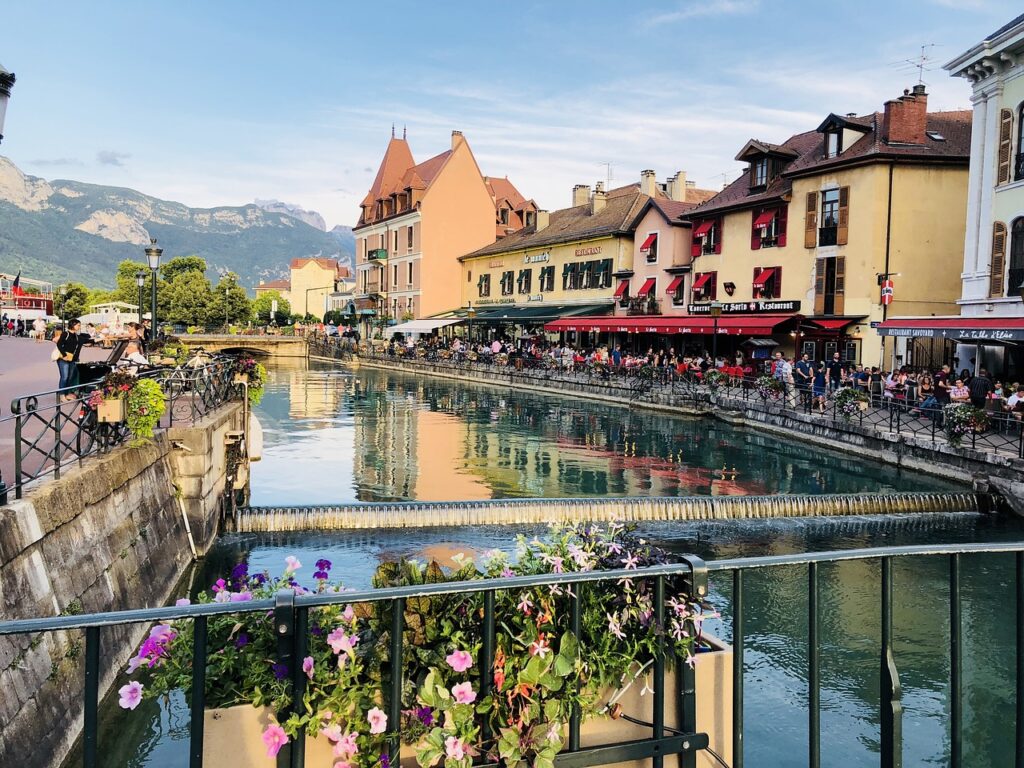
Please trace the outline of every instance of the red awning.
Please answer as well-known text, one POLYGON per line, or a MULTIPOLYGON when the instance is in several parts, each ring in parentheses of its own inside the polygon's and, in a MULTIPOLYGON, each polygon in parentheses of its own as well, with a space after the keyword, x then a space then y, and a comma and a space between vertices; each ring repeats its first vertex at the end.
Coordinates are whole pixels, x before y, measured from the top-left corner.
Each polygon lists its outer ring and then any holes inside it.
POLYGON ((763 287, 767 281, 771 278, 775 270, 774 268, 766 268, 753 279, 753 287, 763 287))
POLYGON ((629 280, 622 280, 613 295, 613 298, 617 300, 622 298, 623 295, 627 292, 629 285, 629 280))
POLYGON ((685 278, 681 275, 677 276, 671 281, 666 290, 666 294, 674 294, 678 289, 682 283, 685 278))
MULTIPOLYGON (((646 316, 642 317, 577 317, 565 318, 544 324, 545 331, 557 332, 562 331, 675 334, 690 334, 711 335, 715 333, 714 318, 707 316, 646 316)), ((777 326, 797 316, 793 314, 779 315, 720 316, 717 325, 719 335, 772 336, 777 326)))
POLYGON ((656 278, 647 278, 636 295, 639 298, 646 297, 654 288, 656 282, 656 278))
POLYGON ((657 240, 657 233, 651 234, 645 239, 640 248, 641 252, 648 252, 657 240))
POLYGON ((693 230, 692 237, 704 237, 711 229, 713 225, 714 221, 704 221, 693 230))
POLYGON ((693 284, 692 288, 694 292, 702 290, 707 283, 710 279, 712 273, 703 273, 698 276, 693 284))
POLYGON ((824 329, 831 330, 841 330, 855 321, 854 318, 839 318, 835 319, 813 319, 809 321, 824 329))
POLYGON ((770 226, 777 213, 775 210, 772 210, 761 213, 754 222, 753 227, 756 228, 766 228, 770 226))

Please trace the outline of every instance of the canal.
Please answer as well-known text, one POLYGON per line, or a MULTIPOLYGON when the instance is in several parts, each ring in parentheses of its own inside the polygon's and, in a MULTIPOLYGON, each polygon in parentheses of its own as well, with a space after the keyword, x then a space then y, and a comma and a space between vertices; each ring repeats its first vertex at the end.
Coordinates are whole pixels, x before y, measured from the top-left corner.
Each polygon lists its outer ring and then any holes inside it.
MULTIPOLYGON (((252 503, 270 505, 326 504, 331 502, 627 495, 681 495, 961 490, 947 481, 878 464, 848 451, 830 452, 802 442, 798 434, 787 441, 712 421, 625 410, 611 405, 486 388, 365 369, 352 373, 312 363, 309 367, 276 368, 258 413, 266 434, 263 458, 252 471, 252 503)), ((775 768, 806 765, 806 569, 772 569, 751 575, 746 584, 745 736, 747 765, 775 768)), ((860 767, 878 765, 878 564, 853 562, 821 567, 822 766, 860 767)), ((713 558, 899 544, 1021 540, 1023 524, 972 514, 643 524, 641 534, 670 549, 713 558)), ((1010 558, 978 556, 965 559, 963 581, 965 766, 994 767, 1012 764, 1014 680, 1013 572, 1010 558)), ((948 763, 949 664, 948 579, 945 560, 896 564, 895 652, 904 688, 904 765, 918 766, 948 763)), ((255 570, 279 571, 290 553, 309 563, 326 556, 352 587, 366 587, 377 563, 401 557, 514 548, 514 534, 544 535, 534 527, 453 529, 224 535, 192 578, 193 593, 244 560, 255 570)), ((101 753, 107 766, 185 767, 189 717, 183 694, 162 702, 148 702, 127 717, 113 705, 105 708, 101 753)), ((713 582, 712 599, 727 617, 712 630, 729 638, 730 584, 713 582)))

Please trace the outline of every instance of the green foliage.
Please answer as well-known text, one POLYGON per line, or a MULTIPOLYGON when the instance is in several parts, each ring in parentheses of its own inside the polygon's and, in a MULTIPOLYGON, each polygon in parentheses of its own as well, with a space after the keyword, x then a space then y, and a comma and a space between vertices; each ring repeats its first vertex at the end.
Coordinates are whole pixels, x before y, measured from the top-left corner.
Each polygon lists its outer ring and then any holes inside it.
POLYGON ((209 321, 215 325, 218 319, 223 322, 226 317, 225 325, 248 322, 252 316, 252 303, 249 299, 244 288, 240 286, 237 275, 229 272, 222 276, 218 284, 214 289, 210 298, 209 321))
POLYGON ((177 273, 174 279, 163 292, 169 306, 162 316, 169 322, 186 325, 206 325, 210 317, 210 310, 213 297, 211 284, 203 272, 193 270, 177 273))
POLYGON ((291 311, 290 303, 276 290, 261 291, 252 304, 252 319, 259 325, 269 325, 273 323, 280 326, 288 323, 291 311), (279 303, 276 315, 270 317, 274 299, 279 303))
POLYGON ((153 438, 154 429, 165 411, 165 402, 163 393, 159 383, 152 379, 138 379, 128 393, 126 399, 126 422, 133 435, 135 441, 143 441, 153 438))
POLYGON ((70 319, 80 317, 88 312, 90 291, 85 285, 75 282, 64 284, 64 292, 56 292, 54 296, 54 314, 59 317, 70 319))
POLYGON ((195 271, 205 273, 208 269, 206 261, 197 255, 189 255, 187 256, 178 256, 171 259, 160 266, 160 274, 163 280, 168 283, 172 282, 176 277, 186 272, 195 271))

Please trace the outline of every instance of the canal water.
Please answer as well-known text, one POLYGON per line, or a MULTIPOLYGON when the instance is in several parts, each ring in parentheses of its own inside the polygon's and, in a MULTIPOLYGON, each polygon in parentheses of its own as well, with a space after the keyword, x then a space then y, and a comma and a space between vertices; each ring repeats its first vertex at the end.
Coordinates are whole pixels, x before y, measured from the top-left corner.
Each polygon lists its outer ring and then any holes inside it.
MULTIPOLYGON (((925 475, 906 473, 847 452, 829 452, 800 442, 769 437, 709 421, 630 411, 609 405, 423 379, 364 369, 353 374, 311 364, 311 368, 276 368, 258 412, 265 434, 264 456, 251 473, 253 504, 290 505, 361 501, 622 495, 738 494, 961 490, 957 486, 925 475)), ((746 582, 745 764, 773 768, 806 765, 807 729, 806 568, 776 568, 750 574, 746 582)), ((877 766, 878 716, 879 573, 877 564, 856 562, 820 567, 822 766, 877 766)), ((977 515, 922 515, 913 516, 642 524, 642 534, 669 549, 714 558, 917 543, 1012 541, 1024 538, 1024 523, 977 515)), ((1012 558, 972 555, 963 564, 965 765, 996 768, 1012 764, 1015 638, 1012 558)), ((904 765, 912 766, 948 764, 949 669, 948 574, 945 561, 899 562, 895 568, 895 655, 904 689, 904 765)), ((514 547, 514 534, 544 535, 543 529, 523 526, 379 531, 224 535, 193 577, 193 593, 246 560, 252 568, 279 572, 290 553, 309 563, 326 556, 351 587, 366 587, 373 569, 382 561, 462 550, 469 553, 514 547)), ((180 694, 124 715, 108 699, 101 738, 104 766, 186 767, 189 713, 180 694)), ((713 583, 711 597, 726 617, 711 630, 729 640, 730 582, 713 583)))

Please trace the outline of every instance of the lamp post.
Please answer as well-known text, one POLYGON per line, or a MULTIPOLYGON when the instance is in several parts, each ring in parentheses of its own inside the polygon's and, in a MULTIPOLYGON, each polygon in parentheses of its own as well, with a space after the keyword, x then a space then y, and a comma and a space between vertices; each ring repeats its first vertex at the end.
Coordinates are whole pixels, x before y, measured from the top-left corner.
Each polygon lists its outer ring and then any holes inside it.
POLYGON ((717 368, 717 345, 718 323, 722 310, 722 304, 717 301, 712 301, 709 306, 709 312, 713 319, 713 335, 712 348, 713 366, 717 368))
POLYGON ((151 289, 151 322, 154 342, 159 334, 157 322, 157 272, 160 265, 160 261, 162 254, 162 249, 157 247, 157 240, 151 237, 151 243, 150 247, 145 249, 146 256, 151 273, 152 284, 151 289))
POLYGON ((66 285, 61 285, 57 288, 61 306, 60 310, 61 324, 61 328, 63 329, 66 323, 65 319, 66 315, 66 285))
POLYGON ((468 321, 467 339, 467 343, 472 343, 472 323, 474 316, 475 318, 476 310, 472 307, 472 303, 470 300, 468 303, 467 317, 468 321))
POLYGON ((136 282, 138 289, 138 320, 141 326, 143 320, 144 290, 146 275, 144 270, 139 270, 136 274, 136 282))
POLYGON ((0 141, 2 141, 6 111, 12 89, 16 80, 15 74, 7 71, 0 64, 0 141))

